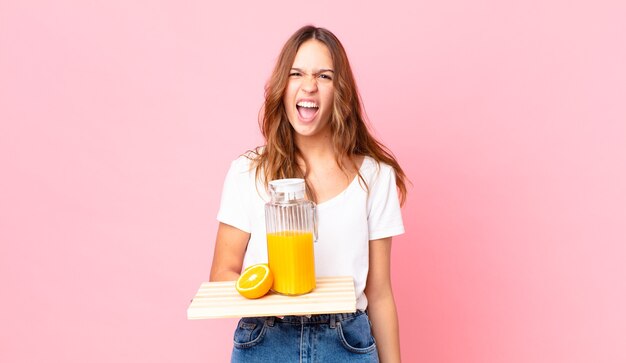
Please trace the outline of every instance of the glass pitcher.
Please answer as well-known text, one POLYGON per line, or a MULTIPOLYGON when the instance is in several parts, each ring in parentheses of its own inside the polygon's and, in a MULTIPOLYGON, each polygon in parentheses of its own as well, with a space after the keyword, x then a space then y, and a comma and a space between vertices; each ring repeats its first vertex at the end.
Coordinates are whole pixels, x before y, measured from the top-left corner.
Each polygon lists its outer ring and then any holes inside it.
POLYGON ((280 179, 269 182, 269 189, 271 200, 265 206, 265 214, 267 235, 268 263, 274 277, 272 291, 286 295, 298 295, 305 294, 313 290, 316 285, 313 244, 317 237, 316 211, 314 203, 304 199, 305 193, 305 183, 303 179, 280 179))

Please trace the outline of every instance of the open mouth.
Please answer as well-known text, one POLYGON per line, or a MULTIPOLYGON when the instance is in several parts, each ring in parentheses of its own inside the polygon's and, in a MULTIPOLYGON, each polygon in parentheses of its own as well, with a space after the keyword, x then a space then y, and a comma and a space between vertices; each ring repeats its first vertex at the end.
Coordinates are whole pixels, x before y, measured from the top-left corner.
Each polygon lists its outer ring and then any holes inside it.
POLYGON ((319 107, 316 103, 308 101, 301 101, 296 104, 296 106, 299 115, 303 120, 307 121, 313 119, 317 113, 319 109, 319 107))

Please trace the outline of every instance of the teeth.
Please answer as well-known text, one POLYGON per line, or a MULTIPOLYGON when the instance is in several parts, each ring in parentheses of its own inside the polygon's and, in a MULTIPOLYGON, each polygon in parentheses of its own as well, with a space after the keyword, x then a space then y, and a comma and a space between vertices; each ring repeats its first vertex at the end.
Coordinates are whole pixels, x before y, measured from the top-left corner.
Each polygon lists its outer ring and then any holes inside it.
POLYGON ((297 103, 297 106, 309 108, 318 108, 318 107, 315 102, 302 101, 297 103))

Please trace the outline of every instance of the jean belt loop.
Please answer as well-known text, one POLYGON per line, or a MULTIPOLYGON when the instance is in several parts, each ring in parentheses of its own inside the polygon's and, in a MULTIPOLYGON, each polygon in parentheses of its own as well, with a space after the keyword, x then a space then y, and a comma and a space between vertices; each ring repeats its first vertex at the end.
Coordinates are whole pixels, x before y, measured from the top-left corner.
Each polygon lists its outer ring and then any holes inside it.
POLYGON ((330 320, 329 324, 330 328, 335 329, 336 323, 336 314, 330 314, 330 320))
POLYGON ((266 323, 269 327, 273 327, 274 326, 275 318, 274 316, 271 316, 266 318, 266 323))

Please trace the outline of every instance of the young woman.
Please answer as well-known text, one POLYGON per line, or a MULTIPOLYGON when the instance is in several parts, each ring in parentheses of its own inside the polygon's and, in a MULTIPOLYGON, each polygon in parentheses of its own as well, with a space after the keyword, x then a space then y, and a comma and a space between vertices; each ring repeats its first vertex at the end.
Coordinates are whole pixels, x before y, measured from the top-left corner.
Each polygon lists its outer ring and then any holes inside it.
POLYGON ((406 198, 405 175, 392 153, 370 134, 364 120, 360 98, 345 50, 334 34, 323 28, 305 26, 294 33, 284 46, 266 88, 265 99, 260 125, 266 141, 265 145, 240 157, 233 162, 226 177, 218 218, 219 224, 211 274, 211 281, 236 280, 244 267, 254 264, 267 262, 264 205, 268 200, 267 185, 270 180, 295 177, 305 179, 308 198, 317 203, 318 240, 315 244, 316 276, 354 276, 358 312, 350 314, 248 318, 241 319, 235 331, 232 362, 296 362, 300 361, 331 362, 400 362, 398 322, 390 278, 391 237, 404 233, 400 205, 406 198))

